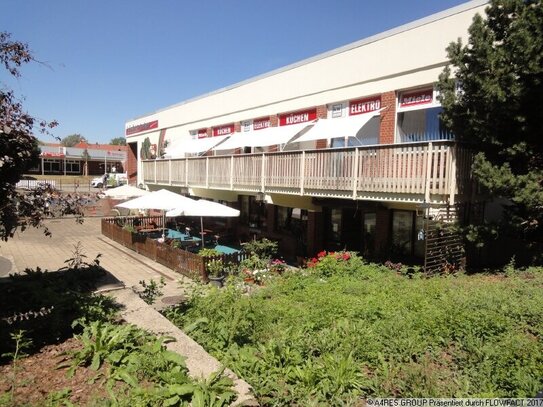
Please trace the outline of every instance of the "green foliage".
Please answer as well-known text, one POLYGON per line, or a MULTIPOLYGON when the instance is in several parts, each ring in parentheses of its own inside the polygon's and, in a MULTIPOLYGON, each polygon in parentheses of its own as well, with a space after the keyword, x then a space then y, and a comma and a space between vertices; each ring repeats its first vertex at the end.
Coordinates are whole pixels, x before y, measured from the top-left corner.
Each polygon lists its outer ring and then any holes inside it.
POLYGON ((117 137, 112 139, 111 139, 109 144, 112 145, 116 145, 125 146, 126 144, 126 138, 124 137, 117 137))
MULTIPOLYGON (((18 386, 18 379, 17 377, 19 368, 18 363, 19 360, 24 357, 27 356, 26 351, 31 348, 32 341, 26 337, 26 332, 23 330, 18 330, 20 331, 10 333, 10 336, 13 342, 14 342, 15 348, 13 352, 2 354, 2 357, 9 357, 11 361, 13 369, 12 368, 11 386, 9 396, 9 401, 13 404, 15 390, 18 386)), ((0 400, 0 405, 2 403, 0 400)))
POLYGON ((61 144, 66 147, 74 147, 76 144, 88 141, 80 134, 72 134, 65 137, 61 140, 61 144))
MULTIPOLYGON (((473 170, 474 178, 493 196, 507 199, 505 222, 500 226, 528 242, 543 242, 543 212, 540 207, 543 200, 543 145, 539 137, 543 132, 543 36, 543 8, 541 0, 494 0, 486 10, 487 18, 476 16, 470 28, 468 44, 464 46, 460 40, 450 45, 447 50, 453 69, 447 67, 441 76, 438 86, 441 92, 440 98, 444 109, 442 116, 444 123, 460 140, 473 143, 480 152, 476 155, 473 170), (457 90, 456 82, 460 84, 461 90, 457 90), (452 70, 456 79, 452 78, 452 70)), ((472 239, 477 235, 471 230, 472 239)))
POLYGON ((138 296, 142 299, 148 304, 150 305, 154 304, 159 297, 163 295, 162 289, 166 284, 164 278, 165 277, 161 277, 158 283, 154 280, 151 279, 149 283, 146 283, 143 279, 139 283, 144 289, 138 292, 138 296))
POLYGON ((356 255, 344 261, 343 254, 322 253, 314 267, 304 271, 288 271, 279 279, 248 296, 231 286, 222 291, 213 291, 191 298, 187 305, 166 311, 166 316, 252 385, 261 404, 281 406, 298 405, 354 405, 363 397, 533 397, 543 386, 543 275, 543 269, 537 268, 512 273, 508 276, 462 275, 411 279, 376 265, 366 264, 356 255), (359 264, 355 267, 349 267, 350 260, 359 264))
POLYGON ((10 335, 20 330, 26 330, 28 339, 32 341, 32 347, 29 351, 34 351, 47 344, 56 343, 64 338, 71 337, 73 333, 71 323, 74 319, 89 320, 108 320, 112 319, 117 306, 110 298, 91 294, 96 282, 105 275, 105 271, 96 263, 88 264, 84 263, 76 268, 66 268, 56 272, 45 272, 40 269, 34 270, 25 270, 25 275, 12 275, 2 286, 3 291, 0 297, 0 354, 15 351, 9 339, 10 335))
POLYGON ((277 242, 265 238, 257 240, 251 240, 244 245, 244 250, 247 252, 255 255, 261 259, 270 260, 275 254, 277 252, 278 246, 277 242))
MULTIPOLYGON (((56 121, 49 122, 39 120, 27 113, 18 96, 2 82, 0 87, 0 239, 6 240, 14 236, 17 229, 24 230, 28 227, 42 227, 46 236, 50 232, 43 224, 44 219, 53 215, 73 214, 82 215, 81 207, 83 202, 78 195, 69 197, 60 195, 53 196, 55 191, 50 186, 43 186, 27 192, 18 191, 15 186, 27 170, 35 166, 39 160, 38 140, 35 135, 39 133, 49 135, 49 131, 57 125, 56 121)), ((0 62, 10 75, 16 78, 21 77, 20 70, 21 66, 34 60, 28 45, 17 41, 12 41, 9 33, 0 32, 0 62)))
POLYGON ((203 248, 198 251, 198 255, 202 256, 203 257, 215 257, 220 255, 220 252, 213 248, 203 248))
POLYGON ((165 344, 172 338, 161 337, 157 338, 132 325, 120 325, 107 322, 92 322, 85 325, 82 334, 76 337, 82 342, 82 348, 71 353, 68 360, 58 367, 69 366, 68 374, 73 375, 78 366, 85 365, 96 371, 107 366, 103 374, 114 405, 125 406, 142 405, 185 406, 226 406, 235 400, 236 394, 232 389, 233 381, 224 376, 222 370, 211 375, 208 379, 195 381, 189 377, 184 358, 174 352, 167 350, 165 344))

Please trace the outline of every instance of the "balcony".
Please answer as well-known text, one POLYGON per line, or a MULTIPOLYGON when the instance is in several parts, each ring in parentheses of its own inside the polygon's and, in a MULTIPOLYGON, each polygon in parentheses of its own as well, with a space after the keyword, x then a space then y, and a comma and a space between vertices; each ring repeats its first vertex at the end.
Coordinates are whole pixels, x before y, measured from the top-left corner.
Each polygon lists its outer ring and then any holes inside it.
POLYGON ((253 193, 260 192, 331 198, 356 199, 405 202, 454 203, 471 191, 470 172, 472 157, 470 150, 452 141, 435 141, 359 147, 355 148, 325 149, 254 154, 231 155, 143 161, 143 181, 147 184, 161 186, 177 186, 253 193))

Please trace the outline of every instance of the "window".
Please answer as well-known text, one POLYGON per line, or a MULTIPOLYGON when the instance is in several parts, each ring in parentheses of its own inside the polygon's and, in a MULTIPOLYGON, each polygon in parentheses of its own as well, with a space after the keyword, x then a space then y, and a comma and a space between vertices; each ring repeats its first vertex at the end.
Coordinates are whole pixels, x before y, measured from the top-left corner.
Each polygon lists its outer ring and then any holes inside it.
POLYGON ((45 159, 43 165, 44 163, 44 172, 62 172, 62 165, 61 160, 45 159))
POLYGON ((410 142, 449 139, 451 139, 453 135, 445 130, 439 116, 442 110, 441 106, 427 109, 422 109, 398 113, 397 130, 397 136, 398 142, 410 142))
POLYGON ((68 160, 65 162, 66 168, 66 172, 69 173, 75 173, 79 174, 81 172, 80 169, 80 161, 72 160, 68 160))
POLYGON ((410 211, 394 210, 392 220, 392 249, 394 254, 399 255, 411 255, 413 251, 413 222, 414 212, 410 211))
POLYGON ((296 235, 300 233, 305 230, 307 223, 307 211, 299 208, 282 207, 278 206, 276 208, 276 218, 275 231, 286 232, 296 235))
POLYGON ((325 248, 328 250, 340 250, 343 248, 342 239, 342 208, 325 208, 325 248))
POLYGON ((240 223, 247 225, 251 228, 265 228, 267 224, 267 216, 266 205, 262 202, 257 202, 254 196, 241 196, 240 199, 241 200, 240 223))
POLYGON ((364 213, 363 224, 363 255, 370 257, 374 255, 375 249, 376 222, 376 212, 370 212, 368 213, 364 213))

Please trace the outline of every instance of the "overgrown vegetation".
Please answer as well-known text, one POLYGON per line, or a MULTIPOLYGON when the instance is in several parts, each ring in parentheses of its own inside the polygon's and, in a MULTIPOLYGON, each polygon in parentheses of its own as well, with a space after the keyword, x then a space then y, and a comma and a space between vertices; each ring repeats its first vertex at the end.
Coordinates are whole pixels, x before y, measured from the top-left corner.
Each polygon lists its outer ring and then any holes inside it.
MULTIPOLYGON (((72 257, 66 261, 67 266, 56 272, 25 270, 24 275, 15 275, 2 282, 2 295, 0 301, 0 364, 8 364, 12 367, 0 382, 7 390, 0 397, 0 406, 27 405, 23 390, 29 385, 20 378, 22 371, 19 366, 23 357, 36 353, 46 345, 62 343, 74 335, 80 344, 67 354, 63 363, 58 366, 61 373, 71 377, 83 368, 95 372, 90 378, 97 388, 107 389, 93 399, 94 405, 137 406, 169 405, 174 406, 226 406, 235 400, 236 394, 232 388, 232 380, 218 372, 204 380, 195 380, 188 376, 188 371, 183 357, 166 349, 165 344, 172 338, 156 337, 132 325, 121 323, 116 314, 117 306, 111 298, 91 293, 98 281, 105 273, 97 259, 87 264, 81 245, 77 243, 72 257)), ((74 395, 70 388, 51 390, 45 397, 45 405, 74 405, 69 399, 74 395)), ((152 301, 163 284, 152 281, 144 286, 144 299, 152 301)))
POLYGON ((166 311, 167 316, 224 363, 252 385, 262 405, 354 405, 363 397, 532 397, 543 388, 543 269, 536 268, 492 275, 456 275, 425 278, 419 272, 408 277, 385 267, 366 263, 355 254, 342 252, 318 256, 308 269, 286 272, 249 296, 233 285, 221 291, 216 290, 192 297, 187 305, 166 311))

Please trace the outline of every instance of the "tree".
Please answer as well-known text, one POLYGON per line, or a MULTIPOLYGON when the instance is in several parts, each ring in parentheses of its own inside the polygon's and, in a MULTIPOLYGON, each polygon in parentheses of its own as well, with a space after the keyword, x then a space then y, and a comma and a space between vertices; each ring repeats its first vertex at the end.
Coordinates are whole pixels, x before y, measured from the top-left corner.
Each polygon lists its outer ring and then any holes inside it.
MULTIPOLYGON (((446 126, 453 131, 459 140, 474 144, 479 151, 476 155, 472 169, 475 180, 494 197, 506 199, 505 215, 502 222, 493 226, 492 230, 502 232, 509 231, 531 243, 543 241, 543 143, 541 139, 543 132, 543 9, 541 0, 494 0, 486 10, 487 19, 477 15, 470 26, 468 44, 464 46, 460 40, 450 44, 447 50, 456 79, 452 77, 451 68, 447 67, 440 77, 438 86, 443 110, 442 118, 446 126)), ((483 230, 471 227, 474 232, 483 230)))
POLYGON ((118 137, 111 139, 111 140, 109 144, 111 145, 115 145, 126 146, 126 139, 123 137, 118 137))
MULTIPOLYGON (((55 215, 72 214, 81 214, 81 201, 79 196, 62 197, 47 184, 26 193, 16 190, 16 184, 21 178, 24 172, 36 164, 39 157, 38 141, 33 133, 49 134, 49 130, 57 125, 56 121, 49 122, 38 120, 24 111, 23 107, 12 91, 3 84, 0 90, 0 238, 6 240, 14 235, 15 231, 20 227, 23 231, 27 226, 42 227, 44 218, 55 215)), ((10 40, 10 33, 0 32, 0 61, 11 75, 15 77, 20 77, 20 65, 34 61, 27 44, 10 40)), ((48 228, 44 227, 44 233, 49 234, 48 228)))
POLYGON ((80 134, 73 134, 67 136, 61 140, 61 144, 66 147, 72 147, 81 142, 87 142, 87 140, 80 134))

